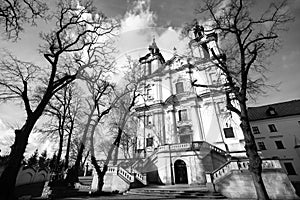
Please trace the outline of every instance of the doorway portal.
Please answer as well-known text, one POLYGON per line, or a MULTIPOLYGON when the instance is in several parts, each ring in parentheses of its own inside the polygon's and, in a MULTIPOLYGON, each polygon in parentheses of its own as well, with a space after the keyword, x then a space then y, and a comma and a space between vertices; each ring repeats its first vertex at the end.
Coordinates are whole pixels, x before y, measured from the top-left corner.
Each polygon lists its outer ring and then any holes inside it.
POLYGON ((175 184, 188 184, 187 170, 185 162, 182 160, 177 160, 177 162, 176 160, 174 164, 175 178, 175 184))

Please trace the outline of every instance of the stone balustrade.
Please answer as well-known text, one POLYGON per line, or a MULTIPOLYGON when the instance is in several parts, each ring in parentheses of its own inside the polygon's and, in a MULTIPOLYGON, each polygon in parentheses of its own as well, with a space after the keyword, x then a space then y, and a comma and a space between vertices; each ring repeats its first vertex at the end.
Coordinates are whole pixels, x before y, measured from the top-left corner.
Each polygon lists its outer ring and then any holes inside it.
POLYGON ((110 167, 109 166, 106 172, 106 173, 117 174, 118 168, 119 167, 111 166, 110 167))
POLYGON ((169 150, 173 151, 187 149, 191 149, 192 146, 191 143, 182 143, 180 144, 175 144, 167 145, 159 146, 158 148, 158 152, 171 151, 169 150))
POLYGON ((185 143, 175 144, 159 146, 158 148, 158 152, 172 151, 183 150, 205 150, 203 149, 211 150, 224 155, 227 154, 225 151, 208 143, 204 141, 198 141, 200 142, 185 143))
POLYGON ((121 167, 119 167, 118 171, 118 175, 123 177, 124 178, 129 182, 132 183, 130 182, 134 182, 134 178, 132 174, 131 174, 127 171, 121 167))
MULTIPOLYGON (((246 160, 242 160, 230 161, 226 163, 218 169, 211 173, 213 180, 217 180, 223 177, 229 173, 233 170, 248 170, 249 166, 249 161, 248 159, 246 160)), ((282 168, 280 164, 279 160, 262 160, 262 168, 265 169, 278 169, 282 168)))
POLYGON ((147 185, 147 183, 146 174, 142 174, 136 170, 134 169, 135 176, 139 181, 145 185, 147 185))

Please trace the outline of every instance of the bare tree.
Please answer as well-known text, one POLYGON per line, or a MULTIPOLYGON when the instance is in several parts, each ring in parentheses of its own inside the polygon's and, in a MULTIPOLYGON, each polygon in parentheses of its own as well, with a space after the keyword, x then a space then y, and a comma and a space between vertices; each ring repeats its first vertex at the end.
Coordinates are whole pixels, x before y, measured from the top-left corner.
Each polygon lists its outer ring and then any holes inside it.
POLYGON ((43 18, 46 16, 46 12, 48 9, 46 3, 43 2, 39 0, 1 0, 0 3, 0 25, 2 25, 4 29, 4 35, 9 39, 11 39, 15 41, 19 38, 20 32, 21 32, 25 29, 23 27, 24 23, 31 23, 32 25, 36 25, 35 21, 39 18, 43 18))
POLYGON ((136 102, 138 95, 139 97, 138 90, 138 84, 141 80, 140 72, 138 71, 137 62, 134 62, 129 59, 129 63, 127 67, 127 71, 124 77, 125 77, 123 82, 119 83, 116 87, 118 86, 121 88, 114 90, 115 100, 113 104, 111 104, 116 106, 110 106, 102 112, 98 117, 101 117, 106 114, 112 109, 113 112, 110 113, 110 118, 112 119, 108 125, 111 126, 112 134, 114 134, 114 142, 110 145, 102 170, 97 162, 95 156, 92 157, 92 163, 94 166, 98 176, 98 185, 97 192, 101 192, 104 184, 104 177, 108 168, 110 162, 112 159, 115 166, 117 163, 119 148, 124 132, 126 125, 128 121, 132 115, 132 110, 136 102))
MULTIPOLYGON (((99 112, 99 104, 102 104, 103 97, 105 97, 109 92, 111 87, 110 83, 104 80, 101 80, 100 78, 102 74, 100 73, 95 76, 89 78, 87 82, 88 89, 90 93, 90 97, 86 98, 86 101, 88 105, 88 108, 86 114, 87 114, 87 118, 85 122, 84 123, 84 128, 81 140, 79 149, 73 170, 76 170, 70 174, 75 175, 74 180, 78 181, 78 173, 80 165, 80 163, 82 159, 83 152, 85 148, 87 140, 88 135, 92 128, 92 134, 93 134, 95 127, 91 124, 95 123, 99 123, 99 122, 102 117, 103 116, 97 118, 99 119, 94 119, 96 115, 97 109, 99 112)), ((110 108, 109 110, 106 112, 109 112, 110 108)))
POLYGON ((88 92, 86 99, 87 107, 87 113, 86 111, 87 118, 84 124, 84 128, 81 141, 80 146, 75 163, 73 170, 75 170, 74 174, 76 182, 78 178, 78 172, 83 153, 85 148, 88 135, 90 132, 91 125, 94 120, 97 111, 102 103, 103 98, 108 95, 109 91, 113 86, 105 79, 108 79, 109 75, 114 69, 114 59, 112 58, 112 54, 115 50, 112 45, 112 43, 107 42, 99 48, 95 48, 87 57, 94 56, 99 50, 101 53, 101 57, 97 57, 97 61, 93 65, 94 67, 84 74, 83 77, 85 81, 88 92))
POLYGON ((58 148, 56 160, 56 168, 59 168, 61 159, 63 151, 64 142, 66 142, 66 152, 64 164, 65 169, 68 169, 70 146, 73 132, 77 125, 76 121, 78 116, 80 116, 81 100, 79 94, 79 89, 74 82, 67 86, 61 90, 57 92, 48 104, 45 110, 45 114, 47 118, 46 122, 37 131, 41 133, 42 141, 49 140, 58 141, 58 148))
POLYGON ((73 89, 70 89, 69 93, 70 97, 72 100, 71 104, 68 110, 68 114, 67 116, 69 123, 68 122, 67 127, 66 131, 68 135, 67 138, 67 144, 65 156, 64 168, 66 169, 69 167, 70 153, 72 143, 72 137, 74 133, 78 134, 80 130, 80 122, 79 124, 80 119, 82 116, 83 112, 82 99, 80 95, 79 96, 80 91, 77 90, 77 88, 73 89))
MULTIPOLYGON (((255 14, 251 12, 254 4, 254 1, 234 0, 225 2, 220 0, 204 0, 201 4, 197 12, 201 17, 201 19, 207 19, 207 29, 198 32, 194 29, 196 38, 192 42, 203 49, 208 55, 210 51, 212 59, 211 62, 221 71, 226 81, 225 87, 227 100, 227 109, 237 114, 241 120, 240 126, 244 135, 246 153, 249 159, 249 169, 253 177, 255 187, 258 199, 269 199, 261 176, 262 170, 262 161, 258 154, 253 135, 251 131, 247 109, 247 99, 253 97, 260 93, 267 86, 265 73, 267 69, 267 58, 271 55, 276 52, 280 44, 279 33, 286 29, 286 23, 293 19, 289 13, 286 1, 275 1, 270 4, 268 8, 260 13, 256 12, 255 14), (221 43, 221 55, 204 45, 211 40, 217 40, 216 34, 210 34, 212 36, 202 37, 212 31, 217 32, 221 43)), ((204 87, 208 86, 198 85, 194 86, 204 87)), ((197 23, 194 28, 200 27, 197 23)))
POLYGON ((77 78, 80 78, 86 68, 90 66, 95 61, 96 57, 86 57, 87 52, 96 47, 100 37, 102 41, 107 39, 117 25, 113 21, 106 17, 101 13, 97 13, 91 2, 87 1, 83 6, 76 5, 72 5, 67 1, 60 1, 57 6, 57 12, 53 14, 52 18, 56 23, 52 30, 46 34, 41 34, 42 39, 46 42, 41 47, 41 52, 49 65, 42 68, 31 63, 21 61, 11 55, 9 55, 2 60, 0 64, 1 75, 0 76, 0 99, 4 100, 17 99, 22 100, 26 113, 26 120, 21 129, 15 129, 15 141, 11 149, 8 164, 1 175, 0 182, 1 189, 0 194, 1 199, 13 199, 13 193, 17 175, 28 140, 29 136, 37 121, 43 113, 45 108, 53 95, 61 89, 65 87, 77 78), (42 84, 41 79, 45 79, 47 84, 37 91, 40 92, 41 100, 37 101, 33 101, 34 94, 37 90, 37 85, 42 84), (40 73, 43 69, 46 73, 40 73), (42 76, 48 74, 50 76, 42 76))

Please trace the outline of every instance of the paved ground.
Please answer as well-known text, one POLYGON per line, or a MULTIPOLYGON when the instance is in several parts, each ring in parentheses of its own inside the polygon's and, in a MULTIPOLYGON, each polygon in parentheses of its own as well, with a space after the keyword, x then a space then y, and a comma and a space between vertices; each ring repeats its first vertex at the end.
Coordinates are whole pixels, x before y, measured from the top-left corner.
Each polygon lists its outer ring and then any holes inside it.
MULTIPOLYGON (((60 199, 59 200, 97 200, 140 200, 138 199, 143 200, 162 200, 200 200, 215 200, 213 199, 194 198, 183 198, 165 197, 150 196, 132 195, 111 195, 113 196, 108 196, 90 197, 89 196, 83 197, 71 197, 60 199)), ((246 200, 248 199, 244 199, 242 200, 246 200)), ((233 199, 236 200, 238 199, 233 199)), ((230 200, 229 198, 228 200, 230 200)), ((249 200, 251 200, 250 198, 249 200)))

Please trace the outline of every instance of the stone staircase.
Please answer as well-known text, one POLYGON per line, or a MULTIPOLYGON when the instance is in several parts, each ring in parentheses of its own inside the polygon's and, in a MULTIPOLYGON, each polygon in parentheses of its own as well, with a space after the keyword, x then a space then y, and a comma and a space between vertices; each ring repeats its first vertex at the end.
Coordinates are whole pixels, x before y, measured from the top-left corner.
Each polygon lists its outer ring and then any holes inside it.
POLYGON ((180 185, 175 185, 153 186, 149 186, 141 188, 130 189, 125 195, 129 195, 148 196, 155 196, 158 198, 168 197, 173 198, 186 198, 190 199, 194 198, 201 199, 226 199, 226 197, 225 197, 219 193, 210 191, 203 185, 197 185, 193 186, 189 185, 180 185))
POLYGON ((83 177, 79 177, 79 181, 82 185, 86 185, 90 186, 92 183, 93 176, 81 176, 83 177))

